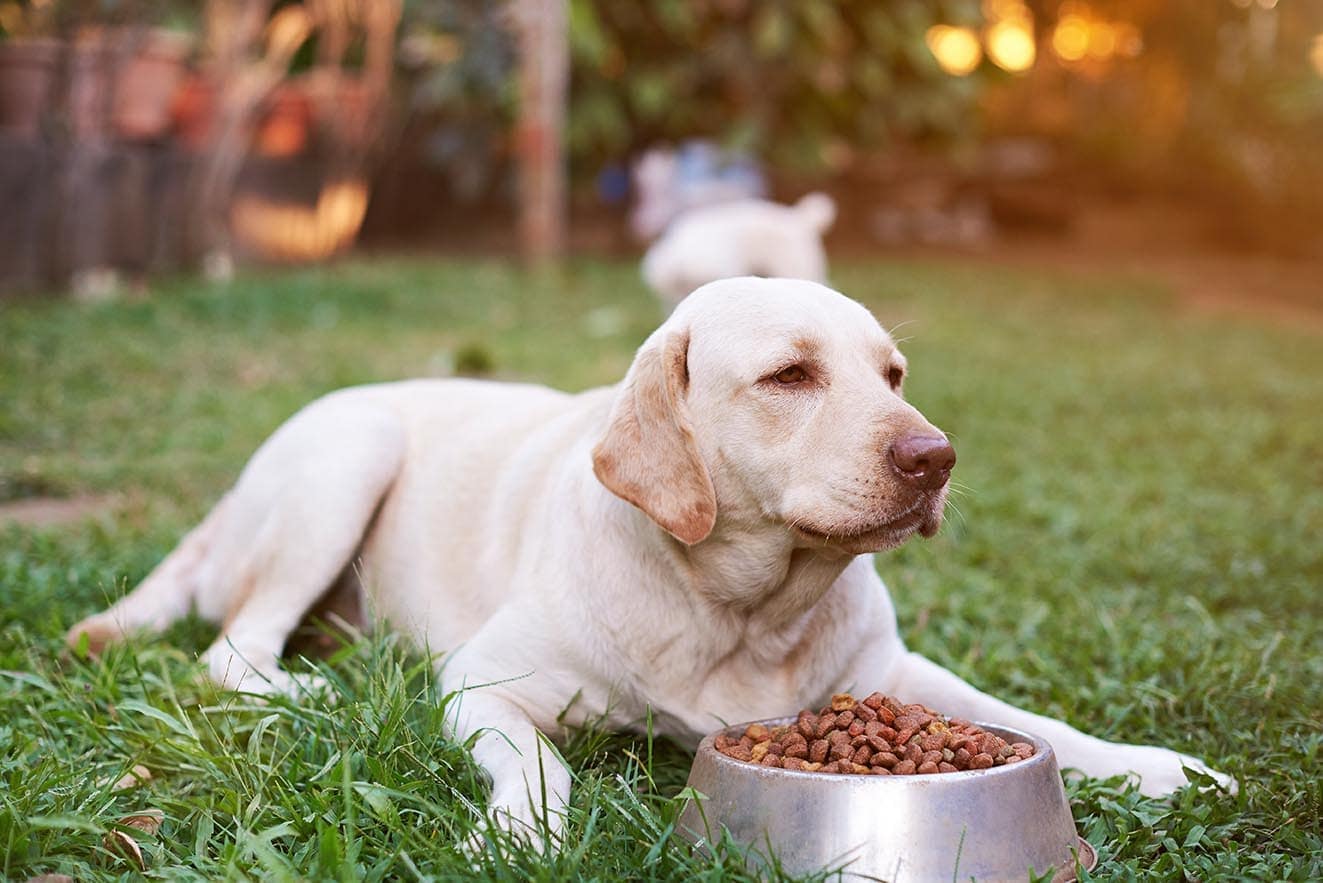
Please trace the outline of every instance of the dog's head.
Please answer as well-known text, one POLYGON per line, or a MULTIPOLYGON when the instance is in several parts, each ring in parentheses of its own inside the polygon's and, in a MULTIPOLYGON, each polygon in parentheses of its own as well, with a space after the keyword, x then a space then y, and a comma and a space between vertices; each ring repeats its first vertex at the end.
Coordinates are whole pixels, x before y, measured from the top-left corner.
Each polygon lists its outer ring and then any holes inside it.
POLYGON ((944 435, 903 399, 901 390, 907 364, 892 340, 863 306, 824 286, 800 280, 742 278, 717 281, 696 290, 642 346, 617 394, 605 435, 593 450, 594 473, 610 491, 639 507, 672 535, 689 545, 703 541, 722 515, 739 524, 765 523, 782 525, 796 544, 856 554, 895 547, 917 531, 930 537, 939 527, 955 453, 944 435))

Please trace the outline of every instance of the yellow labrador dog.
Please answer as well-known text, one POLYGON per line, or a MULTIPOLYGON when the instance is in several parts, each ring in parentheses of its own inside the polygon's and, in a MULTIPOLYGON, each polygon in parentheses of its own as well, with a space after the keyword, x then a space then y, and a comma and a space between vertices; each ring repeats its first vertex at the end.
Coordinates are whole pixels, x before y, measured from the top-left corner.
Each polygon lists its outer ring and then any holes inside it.
POLYGON ((669 309, 674 307, 692 291, 709 282, 730 277, 751 275, 796 278, 827 283, 827 261, 822 238, 835 219, 836 207, 830 196, 814 191, 790 206, 764 200, 746 199, 692 208, 677 216, 645 254, 642 265, 642 277, 669 309))
POLYGON ((691 745, 722 723, 771 717, 823 702, 834 690, 883 691, 960 716, 1010 725, 1048 737, 1063 763, 1097 777, 1134 772, 1144 793, 1158 796, 1185 784, 1182 766, 1207 770, 1201 761, 1163 748, 1109 743, 990 697, 905 647, 871 554, 938 530, 955 453, 944 435, 902 397, 906 360, 866 308, 818 283, 739 277, 701 287, 643 344, 622 384, 573 395, 533 386, 457 380, 429 380, 366 386, 333 393, 297 413, 257 451, 230 492, 133 593, 70 630, 98 647, 133 631, 159 630, 191 609, 224 626, 204 660, 218 684, 259 693, 294 690, 296 682, 277 665, 284 643, 311 606, 354 564, 374 617, 437 652, 443 689, 465 688, 451 725, 457 738, 476 736, 474 755, 492 778, 491 808, 499 822, 517 830, 541 817, 558 827, 571 779, 538 737, 597 718, 621 728, 638 727, 651 708, 655 730, 691 745))

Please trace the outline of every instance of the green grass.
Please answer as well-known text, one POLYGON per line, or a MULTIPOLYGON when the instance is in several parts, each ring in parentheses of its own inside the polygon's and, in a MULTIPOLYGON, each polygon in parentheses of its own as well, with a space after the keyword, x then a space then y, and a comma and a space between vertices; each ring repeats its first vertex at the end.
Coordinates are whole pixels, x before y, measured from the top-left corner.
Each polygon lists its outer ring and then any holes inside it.
MULTIPOLYGON (((671 835, 689 757, 669 744, 585 731, 563 749, 577 777, 566 848, 554 858, 494 850, 473 865, 453 845, 472 831, 485 791, 462 747, 444 738, 426 664, 385 637, 348 646, 322 665, 339 687, 340 702, 252 705, 202 685, 193 659, 210 637, 198 622, 92 663, 61 654, 63 629, 139 580, 222 491, 260 440, 310 397, 343 385, 490 364, 496 374, 577 389, 617 379, 658 314, 631 265, 578 264, 559 279, 531 278, 500 264, 389 260, 247 276, 225 289, 185 280, 161 286, 149 303, 97 306, 56 303, 0 307, 0 499, 42 494, 119 493, 113 512, 67 528, 0 528, 0 870, 8 880, 56 870, 87 880, 130 875, 133 868, 101 847, 103 833, 126 813, 154 806, 166 814, 160 836, 142 838, 150 875, 174 879, 440 879, 477 873, 495 879, 741 879, 739 858, 693 855, 671 835), (112 792, 109 785, 136 763, 155 775, 143 788, 112 792)), ((1082 277, 902 262, 841 266, 836 281, 909 339, 909 398, 956 439, 960 492, 943 534, 880 559, 911 645, 998 695, 1107 737, 1166 745, 1202 756, 1242 782, 1238 796, 1188 790, 1174 803, 1144 799, 1118 782, 1068 780, 1079 827, 1102 854, 1094 879, 1319 879, 1323 863, 1323 341, 1309 332, 1189 313, 1143 277, 1082 277)))

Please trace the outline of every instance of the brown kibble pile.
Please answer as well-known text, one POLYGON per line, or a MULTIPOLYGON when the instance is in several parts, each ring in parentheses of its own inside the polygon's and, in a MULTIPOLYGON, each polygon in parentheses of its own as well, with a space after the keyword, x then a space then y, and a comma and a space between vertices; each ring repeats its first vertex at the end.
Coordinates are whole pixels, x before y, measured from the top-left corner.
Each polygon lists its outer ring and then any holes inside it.
POLYGON ((1032 744, 1009 742, 965 720, 945 717, 921 704, 906 705, 877 692, 860 701, 849 694, 834 694, 830 705, 816 714, 807 709, 800 712, 794 724, 772 727, 754 723, 748 726, 741 737, 721 732, 714 741, 718 751, 737 760, 760 765, 811 772, 886 775, 930 774, 985 769, 1019 762, 1035 754, 1032 744))

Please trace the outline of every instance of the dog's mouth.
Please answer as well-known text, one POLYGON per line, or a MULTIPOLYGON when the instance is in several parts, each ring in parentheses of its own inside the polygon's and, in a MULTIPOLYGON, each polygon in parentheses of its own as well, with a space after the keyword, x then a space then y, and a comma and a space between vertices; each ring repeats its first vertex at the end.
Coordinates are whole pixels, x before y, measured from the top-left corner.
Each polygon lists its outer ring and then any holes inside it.
POLYGON ((816 546, 834 548, 853 554, 882 551, 900 546, 916 532, 925 537, 933 537, 940 526, 942 518, 944 494, 931 498, 921 498, 900 514, 878 523, 829 528, 809 523, 799 522, 794 525, 795 532, 816 546))

